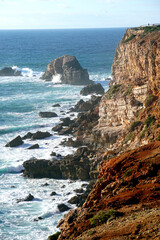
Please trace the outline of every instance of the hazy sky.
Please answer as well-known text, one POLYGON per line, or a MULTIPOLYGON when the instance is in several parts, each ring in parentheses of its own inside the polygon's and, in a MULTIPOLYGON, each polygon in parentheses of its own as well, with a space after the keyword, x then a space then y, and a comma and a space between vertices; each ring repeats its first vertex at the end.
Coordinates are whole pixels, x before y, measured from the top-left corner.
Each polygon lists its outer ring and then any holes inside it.
POLYGON ((0 29, 31 29, 74 28, 95 28, 118 27, 130 27, 137 26, 150 23, 160 23, 160 0, 0 0, 0 29))

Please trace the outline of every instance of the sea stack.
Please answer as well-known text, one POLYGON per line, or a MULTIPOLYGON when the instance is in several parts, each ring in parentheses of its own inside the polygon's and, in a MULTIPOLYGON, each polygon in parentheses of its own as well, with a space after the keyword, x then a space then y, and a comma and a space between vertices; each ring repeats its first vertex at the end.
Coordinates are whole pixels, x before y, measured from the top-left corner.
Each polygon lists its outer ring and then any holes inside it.
POLYGON ((42 79, 49 81, 53 81, 52 80, 54 76, 59 76, 61 83, 65 84, 76 85, 87 85, 93 83, 93 81, 89 80, 88 70, 87 72, 87 70, 82 68, 82 67, 78 61, 75 56, 64 55, 64 56, 54 59, 53 61, 49 63, 45 72, 42 77, 42 79))

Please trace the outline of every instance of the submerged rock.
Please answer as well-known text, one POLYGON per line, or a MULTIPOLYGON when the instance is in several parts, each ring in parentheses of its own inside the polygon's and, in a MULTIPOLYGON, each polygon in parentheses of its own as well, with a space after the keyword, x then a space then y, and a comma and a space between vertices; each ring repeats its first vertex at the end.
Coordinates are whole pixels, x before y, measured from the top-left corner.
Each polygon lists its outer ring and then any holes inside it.
POLYGON ((81 95, 86 96, 90 94, 98 94, 103 95, 104 93, 104 89, 100 83, 96 83, 98 84, 90 84, 83 88, 82 89, 80 92, 81 95))
POLYGON ((18 199, 17 202, 17 203, 25 201, 32 201, 34 198, 35 197, 31 194, 28 195, 28 196, 22 199, 18 199))
POLYGON ((54 112, 39 112, 39 116, 43 118, 48 118, 57 117, 57 114, 54 112))
POLYGON ((38 131, 37 132, 33 134, 31 138, 32 140, 41 139, 47 138, 53 135, 48 132, 44 132, 38 131))
POLYGON ((38 149, 39 148, 39 144, 35 144, 31 146, 26 149, 38 149))
POLYGON ((87 70, 82 68, 76 57, 67 55, 64 55, 64 56, 57 58, 48 64, 47 69, 42 77, 42 79, 51 81, 53 77, 59 75, 60 77, 61 82, 65 84, 78 85, 84 85, 92 83, 94 81, 89 80, 89 76, 87 70))
POLYGON ((5 147, 15 147, 19 146, 23 144, 22 138, 19 136, 18 136, 12 140, 5 145, 5 147))
POLYGON ((60 107, 60 104, 55 104, 53 105, 51 106, 53 107, 60 107))
POLYGON ((13 69, 10 67, 4 67, 4 68, 0 70, 0 76, 21 76, 21 72, 13 69))

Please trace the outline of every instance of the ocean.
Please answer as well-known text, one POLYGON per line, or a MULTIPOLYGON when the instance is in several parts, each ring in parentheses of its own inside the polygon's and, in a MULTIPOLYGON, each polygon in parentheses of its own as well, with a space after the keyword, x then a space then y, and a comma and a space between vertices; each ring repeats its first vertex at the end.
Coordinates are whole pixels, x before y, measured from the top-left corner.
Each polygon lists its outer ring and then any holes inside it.
MULTIPOLYGON (((59 136, 51 130, 60 120, 60 118, 70 116, 69 109, 74 106, 76 102, 80 100, 80 91, 83 86, 76 86, 55 84, 54 78, 52 82, 46 82, 40 79, 45 70, 48 63, 54 59, 66 54, 76 56, 82 67, 88 70, 90 78, 97 83, 100 82, 105 89, 108 90, 108 81, 104 80, 111 75, 111 67, 117 45, 125 32, 124 28, 113 29, 83 29, 51 30, 0 30, 0 69, 6 66, 21 70, 23 75, 19 77, 0 77, 0 239, 7 240, 18 240, 22 239, 29 240, 46 240, 49 235, 57 231, 56 225, 63 215, 58 209, 58 204, 65 203, 72 209, 75 205, 68 204, 68 200, 75 195, 74 190, 81 187, 84 182, 78 181, 46 179, 27 179, 22 176, 23 162, 33 157, 41 159, 53 159, 50 155, 52 151, 63 156, 74 152, 75 148, 60 145, 61 141, 67 136, 59 136), (24 136, 28 131, 33 132, 39 131, 49 131, 53 136, 47 139, 34 141, 26 140, 24 144, 16 148, 9 148, 5 147, 6 143, 19 135, 24 136), (59 117, 48 119, 40 118, 38 114, 41 111, 53 111, 57 113, 59 117), (29 202, 21 202, 17 203, 17 199, 25 198, 30 193, 35 197, 33 201, 29 202), (40 149, 28 150, 26 148, 36 143, 40 145, 40 149), (60 104, 60 107, 52 107, 56 103, 60 104), (55 196, 50 196, 53 191, 57 193, 55 196), (38 216, 43 219, 37 221, 38 216)), ((90 97, 82 97, 86 100, 90 97)))

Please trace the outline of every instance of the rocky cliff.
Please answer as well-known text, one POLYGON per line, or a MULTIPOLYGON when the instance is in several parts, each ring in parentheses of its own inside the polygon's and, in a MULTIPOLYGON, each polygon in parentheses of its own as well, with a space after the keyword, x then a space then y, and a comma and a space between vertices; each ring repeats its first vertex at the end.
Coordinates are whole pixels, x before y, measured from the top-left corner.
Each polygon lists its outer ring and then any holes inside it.
POLYGON ((99 176, 97 181, 82 207, 71 211, 59 222, 58 227, 62 230, 57 240, 69 239, 84 240, 95 239, 107 240, 114 239, 118 240, 133 239, 160 239, 160 233, 159 217, 160 211, 160 173, 159 169, 160 163, 160 91, 160 29, 156 27, 142 27, 140 28, 128 29, 117 48, 112 67, 112 73, 113 79, 110 84, 110 88, 106 94, 102 97, 99 107, 99 121, 90 134, 89 140, 92 146, 106 153, 101 155, 103 160, 101 164, 99 176))
POLYGON ((87 70, 82 68, 82 67, 76 58, 77 57, 66 55, 63 56, 55 59, 53 61, 49 63, 45 72, 43 76, 42 75, 42 79, 51 81, 52 80, 54 76, 59 76, 61 82, 65 84, 80 85, 85 85, 93 83, 91 82, 93 81, 89 80, 89 76, 87 70))
POLYGON ((86 201, 82 207, 71 211, 59 222, 59 226, 61 233, 58 240, 67 239, 81 240, 92 239, 110 240, 141 239, 159 239, 160 235, 160 224, 159 220, 160 208, 160 173, 159 169, 160 165, 160 142, 155 142, 125 153, 106 162, 106 155, 103 156, 104 160, 102 163, 100 173, 97 181, 93 189, 90 193, 86 201))
POLYGON ((160 102, 159 98, 160 80, 160 29, 154 28, 146 27, 144 28, 140 28, 128 29, 117 47, 112 67, 112 73, 113 79, 110 83, 110 89, 102 98, 99 109, 99 124, 93 131, 91 141, 95 143, 96 147, 106 147, 110 149, 126 149, 127 147, 132 148, 136 147, 157 139, 159 135, 160 128, 159 127, 160 124, 159 119, 160 113, 159 106, 160 102))

